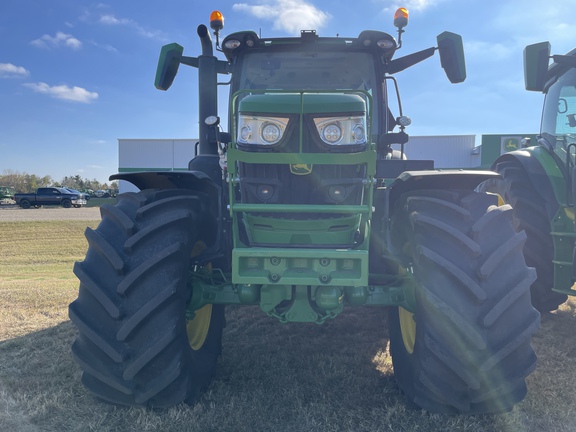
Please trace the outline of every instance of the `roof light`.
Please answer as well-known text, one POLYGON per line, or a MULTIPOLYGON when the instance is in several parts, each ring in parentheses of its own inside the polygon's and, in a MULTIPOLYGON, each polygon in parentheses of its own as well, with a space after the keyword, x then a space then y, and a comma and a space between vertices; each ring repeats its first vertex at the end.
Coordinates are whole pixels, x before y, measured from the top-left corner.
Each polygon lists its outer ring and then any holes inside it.
POLYGON ((408 10, 402 7, 398 9, 397 10, 394 15, 394 26, 398 28, 398 29, 402 29, 403 27, 407 26, 408 22, 408 10))
POLYGON ((221 12, 220 12, 216 10, 211 13, 210 18, 210 25, 212 29, 216 32, 218 32, 223 29, 224 25, 224 18, 221 12))
POLYGON ((224 47, 228 49, 234 49, 238 48, 241 44, 241 43, 239 40, 235 39, 230 39, 224 43, 224 47))
POLYGON ((377 43, 378 47, 384 49, 390 49, 395 47, 395 43, 391 40, 387 39, 381 39, 377 41, 377 43))

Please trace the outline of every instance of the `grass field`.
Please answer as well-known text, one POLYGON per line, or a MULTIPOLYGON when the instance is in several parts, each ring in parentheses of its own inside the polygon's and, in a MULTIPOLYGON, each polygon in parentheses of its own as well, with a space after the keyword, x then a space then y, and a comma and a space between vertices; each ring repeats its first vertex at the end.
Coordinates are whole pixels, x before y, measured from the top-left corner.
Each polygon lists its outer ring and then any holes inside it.
POLYGON ((86 226, 96 226, 96 221, 51 222, 2 222, 0 228, 0 431, 21 432, 52 431, 336 431, 484 431, 576 431, 576 304, 572 299, 556 312, 545 316, 533 342, 539 357, 538 370, 528 378, 529 394, 511 413, 493 416, 446 416, 408 409, 395 383, 389 354, 385 310, 362 308, 347 310, 335 320, 321 326, 313 324, 282 325, 253 307, 227 309, 227 325, 223 341, 223 353, 215 379, 199 404, 191 407, 183 405, 163 411, 121 408, 99 402, 86 393, 80 382, 81 372, 70 356, 70 347, 76 332, 67 317, 67 305, 77 296, 77 282, 72 272, 73 262, 83 258, 87 246, 83 233, 86 226))

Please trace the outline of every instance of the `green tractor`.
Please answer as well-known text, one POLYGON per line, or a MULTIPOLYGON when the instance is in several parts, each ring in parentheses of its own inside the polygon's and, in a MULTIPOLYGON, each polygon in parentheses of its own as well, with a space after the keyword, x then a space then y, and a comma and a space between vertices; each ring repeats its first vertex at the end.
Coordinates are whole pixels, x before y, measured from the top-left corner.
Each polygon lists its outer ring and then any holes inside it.
POLYGON ((576 49, 565 55, 550 55, 551 48, 548 42, 526 46, 524 53, 524 65, 525 85, 527 90, 542 92, 546 95, 542 115, 541 129, 536 146, 526 142, 525 148, 505 154, 494 162, 493 169, 503 177, 487 181, 478 189, 497 193, 507 203, 513 206, 514 224, 518 230, 524 230, 527 235, 524 251, 526 263, 537 270, 537 278, 531 288, 533 307, 544 313, 555 310, 566 301, 568 295, 576 295, 576 291, 573 286, 576 280, 576 261, 574 211, 576 188, 576 49), (550 57, 555 61, 549 66, 550 57))
POLYGON ((143 172, 112 175, 111 179, 130 181, 141 192, 120 194, 116 205, 101 206, 102 221, 95 230, 87 229, 88 250, 84 261, 76 263, 73 271, 80 280, 79 297, 69 306, 69 315, 79 331, 71 351, 83 370, 83 385, 98 398, 114 404, 162 408, 184 402, 193 403, 212 378, 221 349, 225 305, 257 305, 266 314, 284 323, 323 323, 338 316, 346 306, 387 307, 390 345, 396 379, 409 404, 432 412, 481 414, 508 411, 526 396, 526 377, 535 369, 536 359, 530 340, 541 318, 530 302, 530 288, 537 274, 527 266, 522 252, 527 234, 514 230, 511 206, 500 205, 495 194, 474 191, 481 182, 500 176, 492 171, 435 171, 433 161, 406 160, 403 153, 409 119, 403 114, 395 74, 439 52, 441 63, 451 83, 463 82, 466 77, 462 38, 446 31, 437 37, 437 46, 394 59, 409 16, 403 7, 394 15, 399 37, 378 31, 363 31, 356 37, 319 37, 314 30, 302 31, 299 37, 265 39, 250 30, 231 34, 219 41, 224 17, 216 10, 211 17, 217 48, 226 58, 217 60, 207 26, 197 27, 203 53, 197 57, 183 56, 183 48, 176 43, 162 47, 155 84, 160 90, 168 90, 181 63, 199 69, 199 144, 186 172, 143 172), (218 86, 229 85, 228 133, 223 130, 217 108, 218 86), (218 74, 230 76, 222 83, 217 83, 218 74))
POLYGON ((5 186, 0 186, 0 204, 9 202, 12 203, 14 202, 14 198, 15 190, 13 187, 5 186))

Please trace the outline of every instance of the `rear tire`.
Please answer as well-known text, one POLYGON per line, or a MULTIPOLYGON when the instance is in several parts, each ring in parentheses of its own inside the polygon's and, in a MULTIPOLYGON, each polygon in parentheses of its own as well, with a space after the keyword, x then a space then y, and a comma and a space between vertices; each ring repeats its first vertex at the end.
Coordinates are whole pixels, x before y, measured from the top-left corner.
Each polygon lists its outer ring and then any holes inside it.
POLYGON ((20 203, 20 207, 23 209, 29 209, 31 208, 31 204, 30 201, 26 200, 21 200, 20 203))
POLYGON ((203 194, 185 190, 145 190, 138 193, 126 193, 119 196, 117 205, 105 205, 101 207, 102 221, 96 230, 86 229, 89 246, 85 260, 75 264, 74 271, 80 281, 79 296, 69 307, 69 316, 80 332, 72 347, 73 354, 83 371, 83 383, 90 392, 99 398, 115 404, 164 408, 172 406, 184 401, 193 403, 212 378, 221 349, 222 332, 225 322, 223 305, 210 305, 210 312, 199 314, 200 330, 194 330, 196 321, 186 322, 186 304, 191 294, 186 285, 192 251, 195 244, 204 241, 214 226, 207 210, 208 200, 203 194), (189 333, 195 336, 194 348, 189 340, 189 333))
POLYGON ((524 248, 524 255, 528 266, 535 267, 538 277, 531 287, 532 302, 535 308, 542 312, 547 312, 555 310, 567 300, 567 296, 553 291, 554 279, 554 269, 553 260, 554 250, 550 219, 546 211, 544 200, 532 185, 528 174, 518 161, 508 161, 497 164, 496 170, 504 179, 491 179, 481 184, 480 190, 498 194, 505 202, 513 207, 514 224, 517 231, 525 230, 527 238, 524 248))
POLYGON ((432 412, 474 414, 507 412, 526 396, 525 378, 535 369, 536 356, 530 344, 531 336, 539 326, 539 314, 530 304, 530 286, 536 277, 534 270, 526 266, 522 252, 526 234, 514 232, 510 206, 495 207, 496 196, 467 191, 426 190, 406 194, 400 199, 392 218, 393 245, 404 258, 406 266, 412 268, 416 280, 414 324, 410 325, 408 312, 391 307, 389 318, 390 345, 396 380, 410 403, 432 412))

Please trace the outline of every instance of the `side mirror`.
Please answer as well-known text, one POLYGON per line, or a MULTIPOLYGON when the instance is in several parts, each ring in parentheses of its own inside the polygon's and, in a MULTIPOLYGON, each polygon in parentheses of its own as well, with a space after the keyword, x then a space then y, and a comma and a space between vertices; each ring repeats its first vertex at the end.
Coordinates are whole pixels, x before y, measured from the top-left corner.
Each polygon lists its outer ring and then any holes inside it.
POLYGON ((466 72, 465 59, 462 38, 460 35, 446 31, 437 36, 438 48, 442 67, 451 83, 458 83, 463 82, 466 78, 466 72))
POLYGON ((160 90, 167 90, 171 86, 176 75, 181 61, 183 51, 183 47, 176 43, 170 44, 162 47, 158 63, 155 80, 155 87, 160 90))
POLYGON ((530 91, 543 91, 545 85, 549 62, 551 47, 549 42, 543 42, 526 46, 523 52, 525 88, 530 91))

